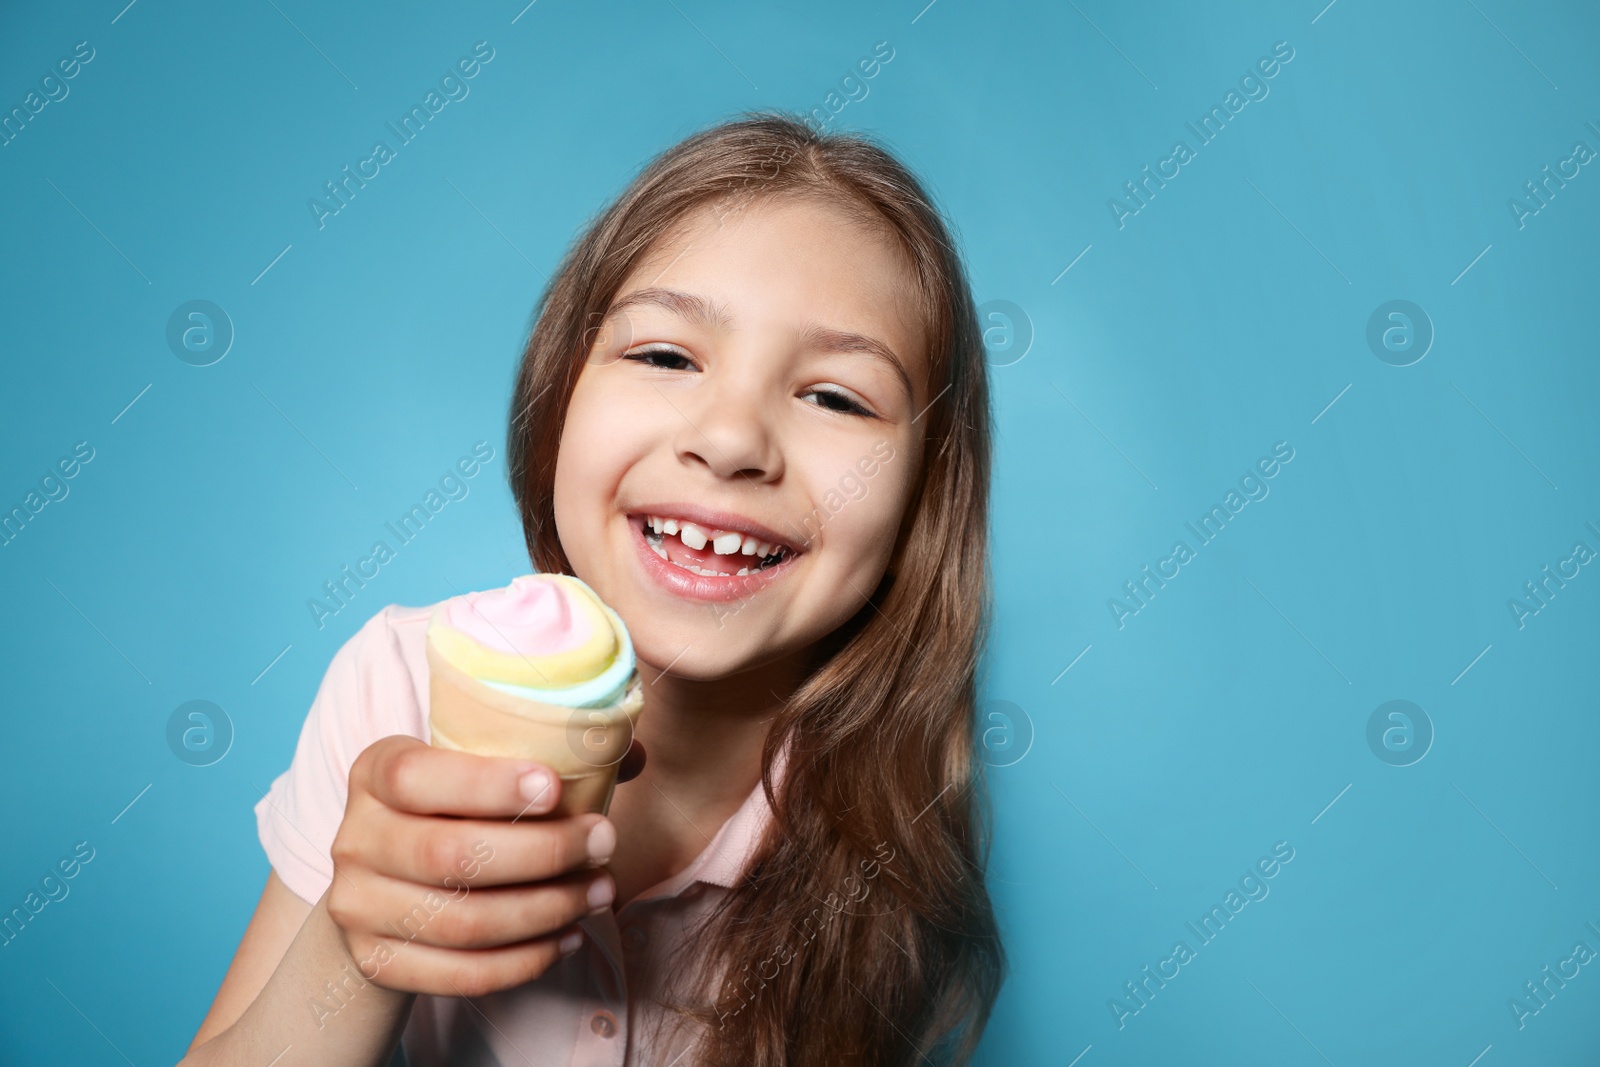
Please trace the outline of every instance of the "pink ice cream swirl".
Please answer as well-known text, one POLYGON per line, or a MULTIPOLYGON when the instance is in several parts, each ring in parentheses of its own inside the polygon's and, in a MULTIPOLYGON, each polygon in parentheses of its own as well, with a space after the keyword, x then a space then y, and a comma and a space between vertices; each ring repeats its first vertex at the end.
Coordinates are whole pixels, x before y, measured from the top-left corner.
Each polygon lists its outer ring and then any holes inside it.
POLYGON ((561 583, 541 579, 537 574, 516 578, 509 586, 451 598, 445 608, 445 621, 454 629, 488 649, 523 656, 547 656, 574 649, 588 640, 593 631, 593 624, 572 602, 573 591, 561 583))

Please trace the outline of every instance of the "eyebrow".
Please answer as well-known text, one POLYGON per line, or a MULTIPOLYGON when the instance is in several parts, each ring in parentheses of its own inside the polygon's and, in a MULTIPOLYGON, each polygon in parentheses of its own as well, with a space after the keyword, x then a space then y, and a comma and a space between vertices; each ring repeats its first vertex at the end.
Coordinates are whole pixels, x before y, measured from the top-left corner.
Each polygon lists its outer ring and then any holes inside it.
MULTIPOLYGON (((658 287, 648 287, 630 293, 612 305, 608 317, 638 306, 653 306, 660 307, 686 320, 710 329, 720 329, 732 326, 734 319, 724 306, 692 293, 658 287)), ((802 344, 825 352, 863 354, 883 364, 893 371, 899 380, 908 399, 915 395, 910 378, 901 360, 887 344, 864 334, 825 327, 813 324, 802 335, 802 344)))
POLYGON ((732 325, 732 317, 723 306, 694 294, 660 287, 647 287, 632 292, 612 305, 607 316, 615 315, 637 306, 655 306, 663 308, 682 318, 711 329, 723 328, 732 325))

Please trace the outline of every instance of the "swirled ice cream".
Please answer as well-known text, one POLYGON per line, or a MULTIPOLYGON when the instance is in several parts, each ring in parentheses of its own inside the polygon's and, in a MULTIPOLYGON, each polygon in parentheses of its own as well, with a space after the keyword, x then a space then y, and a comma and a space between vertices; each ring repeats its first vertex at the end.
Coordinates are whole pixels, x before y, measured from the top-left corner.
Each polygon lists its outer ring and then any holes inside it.
POLYGON ((427 632, 426 653, 430 668, 430 742, 437 747, 533 760, 553 768, 562 779, 558 812, 606 811, 619 762, 627 750, 643 700, 631 639, 621 619, 579 578, 562 574, 534 574, 516 578, 509 586, 447 599, 434 609, 427 632))

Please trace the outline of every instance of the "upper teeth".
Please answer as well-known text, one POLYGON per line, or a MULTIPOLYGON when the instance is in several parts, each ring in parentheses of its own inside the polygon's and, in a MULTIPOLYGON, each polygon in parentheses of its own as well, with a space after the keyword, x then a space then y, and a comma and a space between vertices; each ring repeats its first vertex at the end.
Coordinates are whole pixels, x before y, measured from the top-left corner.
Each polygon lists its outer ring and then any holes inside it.
POLYGON ((692 522, 652 515, 647 517, 647 525, 657 534, 676 534, 685 546, 695 550, 703 549, 709 543, 717 555, 743 554, 747 556, 770 557, 781 551, 781 546, 734 531, 709 529, 692 522))

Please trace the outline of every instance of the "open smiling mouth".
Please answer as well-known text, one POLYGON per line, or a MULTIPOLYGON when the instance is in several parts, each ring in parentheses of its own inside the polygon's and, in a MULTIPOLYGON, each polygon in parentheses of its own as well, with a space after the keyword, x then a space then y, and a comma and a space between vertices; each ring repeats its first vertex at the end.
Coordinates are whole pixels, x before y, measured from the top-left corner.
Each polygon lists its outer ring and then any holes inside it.
POLYGON ((721 529, 667 516, 641 514, 633 517, 634 526, 640 530, 646 545, 659 557, 676 568, 702 577, 720 579, 767 575, 784 566, 800 554, 797 550, 785 544, 767 541, 745 532, 721 529))

